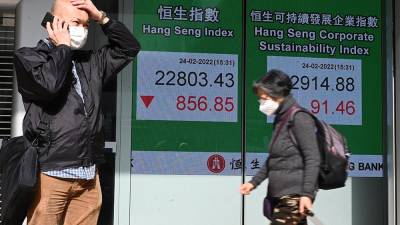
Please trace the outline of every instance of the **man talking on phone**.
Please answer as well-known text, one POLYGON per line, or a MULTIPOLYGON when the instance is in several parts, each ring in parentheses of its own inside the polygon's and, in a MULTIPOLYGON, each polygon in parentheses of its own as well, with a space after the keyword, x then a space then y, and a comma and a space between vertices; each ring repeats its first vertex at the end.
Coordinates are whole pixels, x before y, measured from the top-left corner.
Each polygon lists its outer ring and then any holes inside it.
POLYGON ((40 41, 35 48, 22 48, 16 51, 14 61, 17 75, 18 89, 22 96, 26 112, 23 125, 25 136, 31 141, 36 136, 38 124, 44 122, 46 129, 40 131, 41 142, 39 152, 40 177, 34 201, 28 213, 28 225, 96 225, 102 201, 97 165, 104 161, 103 151, 104 147, 103 118, 101 107, 102 87, 134 59, 139 52, 140 46, 129 30, 121 23, 108 17, 106 13, 97 9, 91 0, 55 0, 52 9, 53 21, 44 23, 49 37, 40 41), (108 38, 108 44, 98 50, 88 51, 78 50, 85 45, 88 32, 88 24, 90 19, 98 23, 108 38))

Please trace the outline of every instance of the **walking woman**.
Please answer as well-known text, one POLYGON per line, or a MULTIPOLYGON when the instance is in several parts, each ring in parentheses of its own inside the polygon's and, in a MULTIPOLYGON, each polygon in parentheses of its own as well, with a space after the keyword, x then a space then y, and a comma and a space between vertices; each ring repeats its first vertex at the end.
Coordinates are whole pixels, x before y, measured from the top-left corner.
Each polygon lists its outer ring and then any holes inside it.
POLYGON ((317 139, 315 122, 311 115, 301 111, 295 114, 292 121, 288 123, 287 117, 290 113, 292 106, 298 104, 291 94, 292 84, 291 80, 288 75, 281 71, 277 70, 270 70, 267 74, 254 84, 253 88, 260 104, 259 109, 262 113, 268 116, 275 115, 273 135, 269 145, 269 157, 263 166, 249 182, 241 185, 240 190, 241 194, 247 195, 266 179, 269 178, 268 190, 267 197, 264 202, 264 213, 271 221, 271 225, 280 225, 284 224, 297 225, 307 225, 306 215, 312 208, 313 202, 316 196, 318 175, 320 163, 320 156, 317 139), (294 137, 297 143, 295 145, 292 139, 294 137))

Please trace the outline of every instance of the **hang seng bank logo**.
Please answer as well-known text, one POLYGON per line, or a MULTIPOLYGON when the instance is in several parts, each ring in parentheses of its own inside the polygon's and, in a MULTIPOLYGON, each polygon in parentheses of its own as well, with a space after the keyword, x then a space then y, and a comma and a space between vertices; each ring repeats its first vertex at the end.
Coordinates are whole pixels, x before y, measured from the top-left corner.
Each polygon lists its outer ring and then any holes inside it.
POLYGON ((208 159, 207 164, 209 171, 211 171, 213 173, 221 173, 225 168, 225 160, 223 156, 217 154, 210 156, 208 159))

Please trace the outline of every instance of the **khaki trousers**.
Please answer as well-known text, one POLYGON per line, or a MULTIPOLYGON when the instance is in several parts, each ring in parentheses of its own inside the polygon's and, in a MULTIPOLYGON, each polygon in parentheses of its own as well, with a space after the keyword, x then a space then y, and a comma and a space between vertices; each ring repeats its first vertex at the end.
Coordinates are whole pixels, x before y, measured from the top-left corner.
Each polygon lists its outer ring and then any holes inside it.
POLYGON ((92 180, 68 179, 55 178, 44 174, 40 174, 38 188, 34 201, 28 212, 28 225, 97 225, 98 216, 101 208, 102 198, 100 183, 98 174, 96 174, 96 178, 92 180))

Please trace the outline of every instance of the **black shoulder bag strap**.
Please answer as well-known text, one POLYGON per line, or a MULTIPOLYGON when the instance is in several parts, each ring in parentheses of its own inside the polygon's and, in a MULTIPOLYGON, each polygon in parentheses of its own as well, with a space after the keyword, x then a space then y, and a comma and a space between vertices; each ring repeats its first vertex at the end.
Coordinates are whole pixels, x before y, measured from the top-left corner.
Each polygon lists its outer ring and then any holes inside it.
MULTIPOLYGON (((38 125, 34 131, 33 139, 34 140, 30 141, 25 137, 26 142, 25 143, 36 147, 38 146, 40 137, 44 135, 48 129, 49 121, 49 116, 46 112, 42 110, 42 114, 39 121, 38 125)), ((27 115, 31 108, 33 103, 30 103, 28 108, 25 109, 25 116, 27 115)), ((23 136, 25 136, 24 134, 23 136)))
POLYGON ((277 128, 272 141, 269 147, 269 149, 271 149, 275 143, 277 139, 280 135, 280 133, 283 127, 286 125, 290 118, 294 110, 298 109, 298 107, 297 105, 293 105, 286 111, 282 117, 281 121, 278 127, 277 128))
MULTIPOLYGON (((33 142, 32 141, 32 146, 37 147, 38 147, 39 142, 41 138, 42 137, 43 137, 49 129, 49 115, 45 112, 43 112, 43 113, 40 120, 35 132, 36 132, 36 136, 33 142)), ((49 140, 48 140, 49 142, 51 141, 49 140)))
MULTIPOLYGON (((39 158, 39 145, 41 140, 42 142, 42 137, 47 133, 49 121, 48 122, 49 115, 45 112, 42 113, 41 119, 36 130, 35 138, 30 145, 26 146, 26 150, 21 160, 19 175, 19 179, 18 186, 23 190, 30 191, 30 192, 34 191, 37 185, 38 181, 38 176, 40 171, 39 158)), ((50 139, 47 140, 50 142, 50 139)))

